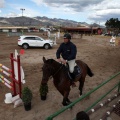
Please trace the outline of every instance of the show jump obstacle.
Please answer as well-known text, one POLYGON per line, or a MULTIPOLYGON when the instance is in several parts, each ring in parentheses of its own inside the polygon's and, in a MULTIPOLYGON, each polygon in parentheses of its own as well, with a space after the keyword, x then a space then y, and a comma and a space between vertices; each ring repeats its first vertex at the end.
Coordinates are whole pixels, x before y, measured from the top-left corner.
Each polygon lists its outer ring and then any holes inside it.
POLYGON ((13 91, 13 96, 15 96, 19 94, 19 95, 21 99, 21 88, 22 90, 21 85, 21 75, 20 60, 20 55, 17 55, 16 59, 13 55, 13 53, 10 54, 11 65, 11 69, 10 69, 2 64, 0 64, 0 72, 3 74, 0 74, 0 82, 1 82, 6 86, 13 91), (17 78, 19 79, 16 79, 15 75, 15 71, 19 72, 18 73, 18 77, 17 78), (17 65, 17 67, 14 66, 16 61, 17 65), (8 78, 11 79, 12 81, 12 82, 7 79, 8 78), (7 77, 6 79, 3 75, 4 75, 7 77), (16 85, 17 83, 17 87, 16 85))

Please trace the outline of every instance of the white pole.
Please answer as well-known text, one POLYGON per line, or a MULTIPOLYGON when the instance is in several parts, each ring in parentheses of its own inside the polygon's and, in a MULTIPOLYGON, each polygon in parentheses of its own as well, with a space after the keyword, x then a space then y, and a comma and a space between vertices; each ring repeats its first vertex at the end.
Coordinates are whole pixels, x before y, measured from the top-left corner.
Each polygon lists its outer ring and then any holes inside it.
POLYGON ((56 33, 55 36, 54 45, 58 45, 56 43, 56 33))

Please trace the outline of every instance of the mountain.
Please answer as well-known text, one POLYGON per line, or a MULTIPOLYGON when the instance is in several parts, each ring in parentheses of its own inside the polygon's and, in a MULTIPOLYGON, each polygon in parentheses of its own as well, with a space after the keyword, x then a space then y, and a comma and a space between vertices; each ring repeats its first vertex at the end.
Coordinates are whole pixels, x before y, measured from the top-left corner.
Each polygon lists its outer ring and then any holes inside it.
MULTIPOLYGON (((3 23, 1 22, 3 21, 7 21, 8 23, 9 24, 13 26, 37 26, 41 24, 41 22, 32 18, 26 17, 13 17, 11 18, 0 18, 0 23, 3 23)), ((1 24, 0 24, 0 25, 1 25, 1 24)))
POLYGON ((0 26, 41 26, 39 27, 44 26, 59 26, 70 27, 85 26, 90 26, 88 23, 84 22, 78 22, 71 20, 65 19, 49 18, 44 16, 42 17, 38 16, 33 18, 22 16, 24 17, 20 16, 22 17, 14 17, 8 18, 0 17, 0 26))
POLYGON ((38 16, 34 18, 36 18, 36 19, 44 23, 57 26, 77 26, 79 24, 81 23, 71 20, 59 19, 55 18, 51 19, 53 18, 41 17, 38 16))

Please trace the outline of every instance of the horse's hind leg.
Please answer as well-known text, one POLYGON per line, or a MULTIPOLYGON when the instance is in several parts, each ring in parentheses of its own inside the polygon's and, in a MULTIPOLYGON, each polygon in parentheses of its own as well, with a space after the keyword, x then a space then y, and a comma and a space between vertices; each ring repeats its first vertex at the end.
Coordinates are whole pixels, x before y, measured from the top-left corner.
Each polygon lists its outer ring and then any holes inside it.
POLYGON ((79 85, 80 95, 82 95, 82 91, 84 84, 84 79, 82 79, 78 82, 80 82, 79 85))

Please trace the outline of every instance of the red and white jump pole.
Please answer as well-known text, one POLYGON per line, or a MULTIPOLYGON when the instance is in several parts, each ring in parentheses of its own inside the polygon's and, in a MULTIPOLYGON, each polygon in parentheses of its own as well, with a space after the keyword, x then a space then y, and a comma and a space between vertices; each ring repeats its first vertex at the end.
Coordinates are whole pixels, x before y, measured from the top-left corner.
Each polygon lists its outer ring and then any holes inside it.
POLYGON ((17 59, 14 58, 13 53, 10 54, 11 65, 11 69, 10 69, 7 67, 1 64, 0 65, 0 72, 8 77, 12 79, 12 82, 11 82, 6 78, 2 75, 0 73, 0 81, 9 88, 13 91, 13 96, 16 96, 18 93, 21 98, 21 90, 22 90, 21 86, 22 88, 21 83, 21 76, 20 61, 20 55, 17 55, 17 59), (17 62, 18 80, 15 79, 15 73, 14 66, 14 62, 17 62), (17 93, 16 87, 16 83, 18 86, 18 91, 17 93))

